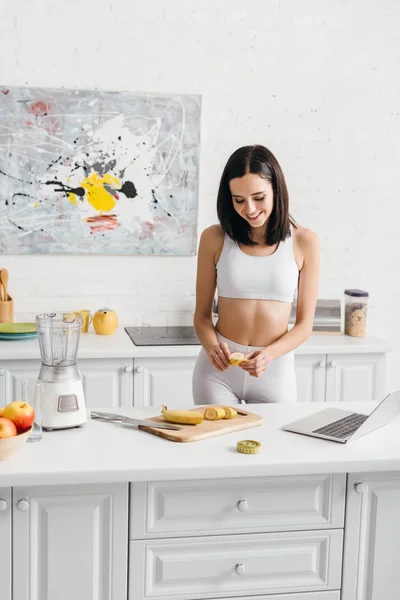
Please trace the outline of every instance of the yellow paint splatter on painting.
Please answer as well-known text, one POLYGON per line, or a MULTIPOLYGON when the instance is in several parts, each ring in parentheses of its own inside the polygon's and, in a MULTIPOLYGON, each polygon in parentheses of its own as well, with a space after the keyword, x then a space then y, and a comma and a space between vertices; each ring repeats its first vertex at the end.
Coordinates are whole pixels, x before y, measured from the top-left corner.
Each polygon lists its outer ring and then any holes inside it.
MULTIPOLYGON (((104 186, 104 183, 113 188, 117 189, 121 187, 120 181, 117 177, 107 174, 100 176, 96 173, 93 173, 83 180, 80 185, 87 191, 87 200, 95 210, 102 212, 108 212, 115 206, 116 202, 113 196, 104 186)), ((76 205, 77 201, 76 195, 69 192, 68 197, 71 202, 76 205)))
POLYGON ((39 203, 37 202, 34 203, 34 208, 37 208, 39 205, 39 203))
POLYGON ((73 193, 68 193, 67 195, 69 200, 73 205, 77 206, 77 199, 75 194, 73 193))

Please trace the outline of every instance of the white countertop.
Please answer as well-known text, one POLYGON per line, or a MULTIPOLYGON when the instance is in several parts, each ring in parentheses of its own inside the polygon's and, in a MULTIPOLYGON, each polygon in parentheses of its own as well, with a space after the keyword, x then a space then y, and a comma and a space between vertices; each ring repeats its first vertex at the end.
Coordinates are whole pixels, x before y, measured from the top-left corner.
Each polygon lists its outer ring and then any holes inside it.
MULTIPOLYGON (((114 358, 177 357, 196 357, 201 347, 196 345, 180 346, 135 346, 121 325, 113 335, 98 335, 93 332, 81 335, 77 359, 114 358)), ((376 337, 370 336, 363 338, 358 338, 342 335, 311 335, 308 340, 295 350, 295 354, 308 354, 335 353, 339 354, 353 352, 359 353, 382 352, 387 352, 392 349, 388 343, 376 337)), ((40 359, 38 340, 34 338, 21 341, 0 341, 0 361, 13 360, 40 359)))
MULTIPOLYGON (((166 440, 132 427, 90 420, 81 428, 49 432, 44 432, 41 442, 27 443, 15 454, 0 462, 0 487, 113 482, 202 479, 242 477, 386 471, 400 471, 400 419, 372 433, 345 445, 282 431, 280 426, 297 418, 336 404, 326 403, 309 403, 293 405, 248 405, 247 409, 264 416, 264 424, 258 427, 191 443, 179 443, 166 440), (236 451, 236 442, 242 439, 255 439, 263 444, 259 455, 242 455, 236 451)), ((159 414, 159 408, 121 409, 119 413, 141 418, 159 414)), ((375 403, 340 403, 341 408, 367 413, 371 412, 375 403)))

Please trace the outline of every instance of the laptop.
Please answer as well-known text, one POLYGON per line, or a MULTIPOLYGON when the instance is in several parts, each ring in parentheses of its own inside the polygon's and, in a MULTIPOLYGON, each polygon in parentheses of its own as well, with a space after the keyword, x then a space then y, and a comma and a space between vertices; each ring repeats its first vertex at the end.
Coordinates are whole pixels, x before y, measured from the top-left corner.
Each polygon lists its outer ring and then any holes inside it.
POLYGON ((328 440, 340 443, 346 443, 359 438, 389 423, 400 411, 400 390, 388 394, 376 407, 369 415, 344 410, 335 408, 328 408, 285 425, 282 428, 283 430, 328 440))

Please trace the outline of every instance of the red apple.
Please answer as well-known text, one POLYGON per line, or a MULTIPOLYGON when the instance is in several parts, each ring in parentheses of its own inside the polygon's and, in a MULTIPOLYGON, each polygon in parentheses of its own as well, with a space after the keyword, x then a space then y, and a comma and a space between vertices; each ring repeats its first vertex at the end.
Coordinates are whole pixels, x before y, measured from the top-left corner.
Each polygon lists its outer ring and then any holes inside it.
POLYGON ((8 419, 1 417, 0 418, 0 439, 2 439, 16 436, 17 435, 17 431, 16 427, 13 422, 8 419))
POLYGON ((31 427, 34 420, 34 410, 32 406, 28 403, 21 401, 14 401, 5 406, 3 413, 3 417, 12 421, 16 428, 18 433, 23 432, 27 430, 31 427))

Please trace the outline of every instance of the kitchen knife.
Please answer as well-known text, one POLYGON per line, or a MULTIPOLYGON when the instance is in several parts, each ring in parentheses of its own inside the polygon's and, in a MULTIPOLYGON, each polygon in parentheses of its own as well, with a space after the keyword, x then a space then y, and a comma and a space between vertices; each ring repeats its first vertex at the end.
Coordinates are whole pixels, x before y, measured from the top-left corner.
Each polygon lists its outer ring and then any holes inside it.
POLYGON ((110 413, 105 413, 93 411, 91 413, 91 418, 96 419, 113 422, 119 422, 124 424, 128 424, 140 426, 152 427, 162 429, 175 430, 179 430, 182 428, 168 423, 163 423, 151 422, 147 420, 142 420, 128 417, 121 415, 110 413))

